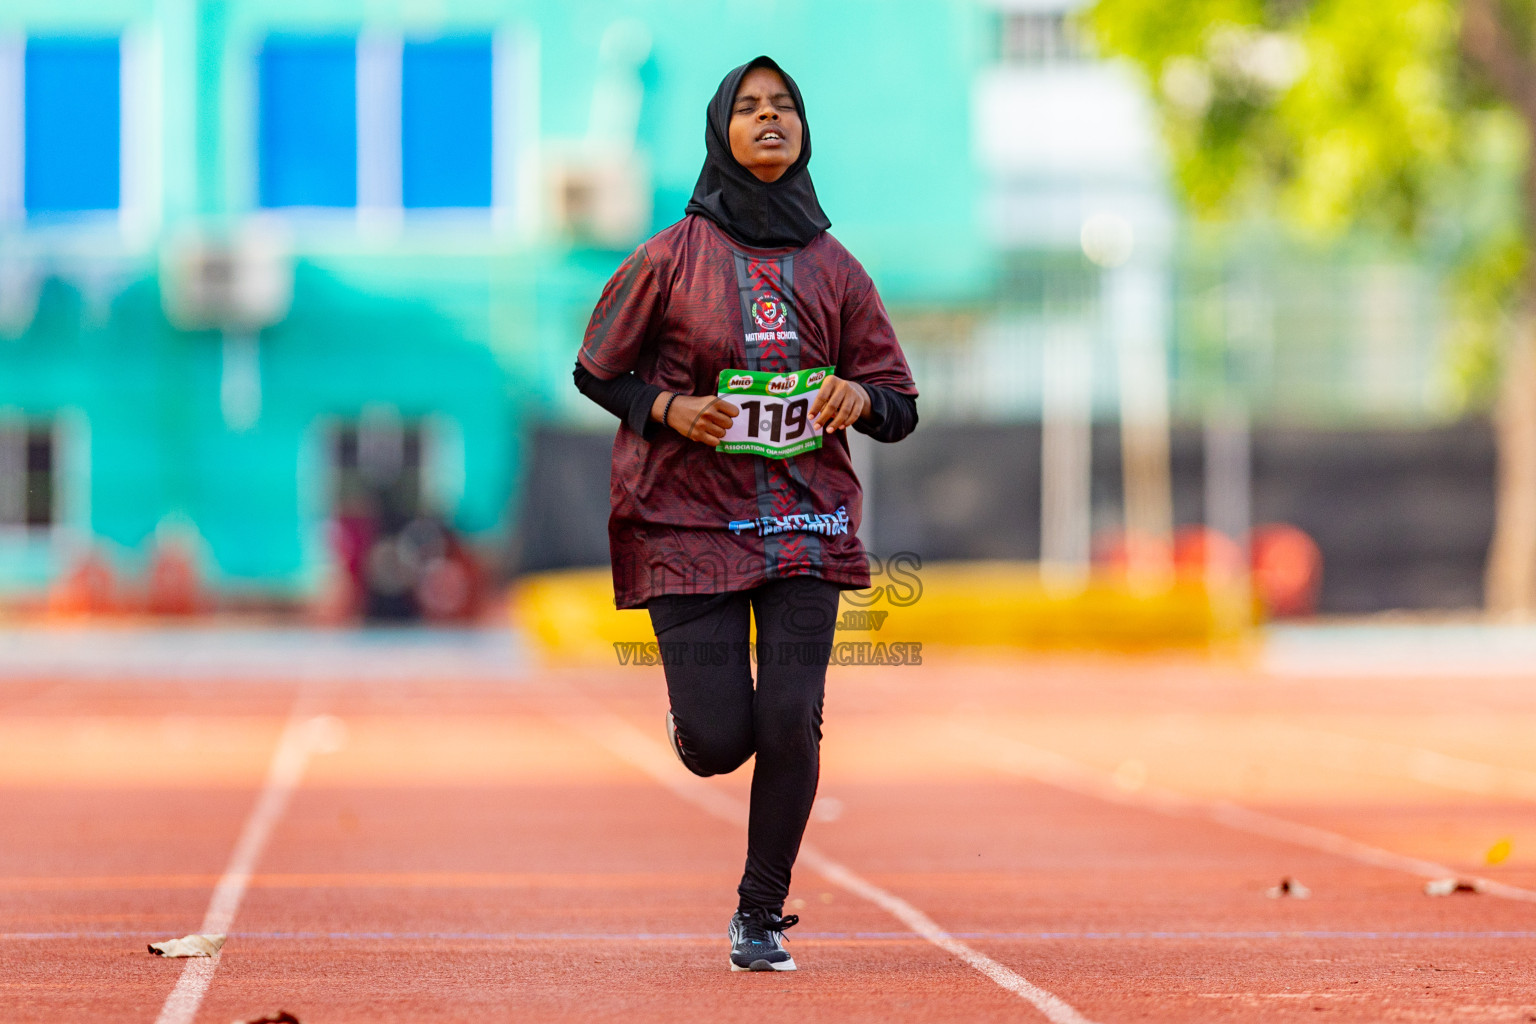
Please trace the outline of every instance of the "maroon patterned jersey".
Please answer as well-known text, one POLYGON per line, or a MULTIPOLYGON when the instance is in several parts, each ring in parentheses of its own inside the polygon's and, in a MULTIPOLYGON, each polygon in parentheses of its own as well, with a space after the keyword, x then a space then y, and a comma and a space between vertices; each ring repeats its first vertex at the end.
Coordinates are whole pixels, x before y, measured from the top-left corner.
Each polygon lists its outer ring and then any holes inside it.
MULTIPOLYGON (((739 245, 705 217, 689 216, 643 243, 614 273, 593 312, 578 358, 591 373, 607 380, 629 371, 669 392, 713 396, 721 369, 780 371, 831 365, 838 376, 915 395, 917 390, 880 298, 862 266, 825 231, 802 249, 754 249, 739 245)), ((610 542, 617 607, 640 607, 657 595, 717 593, 747 589, 778 578, 805 574, 856 587, 869 586, 867 561, 856 534, 861 515, 861 493, 843 432, 829 435, 822 448, 787 459, 722 453, 663 428, 649 442, 622 423, 615 440, 611 476, 610 542), (791 528, 765 535, 728 529, 730 522, 778 517, 787 525, 824 522, 842 507, 848 512, 847 532, 791 528)))

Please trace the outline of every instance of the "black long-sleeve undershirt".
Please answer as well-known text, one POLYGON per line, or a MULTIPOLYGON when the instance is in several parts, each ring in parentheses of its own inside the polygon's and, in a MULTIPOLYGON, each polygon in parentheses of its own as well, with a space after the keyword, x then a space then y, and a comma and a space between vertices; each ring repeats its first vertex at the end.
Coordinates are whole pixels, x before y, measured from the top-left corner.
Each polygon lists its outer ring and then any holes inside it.
MULTIPOLYGON (((645 382, 631 371, 605 381, 591 373, 578 360, 573 373, 574 384, 582 394, 623 421, 646 440, 651 440, 662 425, 649 418, 656 398, 664 389, 645 382)), ((889 443, 901 440, 914 430, 918 421, 915 397, 882 386, 861 384, 870 398, 871 410, 869 416, 854 423, 853 428, 877 441, 889 443)))
POLYGON ((606 380, 599 378, 588 370, 578 361, 573 372, 574 384, 581 393, 617 417, 646 440, 651 440, 661 424, 650 419, 650 413, 657 396, 663 392, 663 388, 647 383, 631 372, 606 380))
POLYGON ((870 399, 871 411, 869 416, 854 423, 853 428, 877 441, 890 443, 902 440, 916 428, 918 421, 916 397, 881 386, 862 384, 870 399))

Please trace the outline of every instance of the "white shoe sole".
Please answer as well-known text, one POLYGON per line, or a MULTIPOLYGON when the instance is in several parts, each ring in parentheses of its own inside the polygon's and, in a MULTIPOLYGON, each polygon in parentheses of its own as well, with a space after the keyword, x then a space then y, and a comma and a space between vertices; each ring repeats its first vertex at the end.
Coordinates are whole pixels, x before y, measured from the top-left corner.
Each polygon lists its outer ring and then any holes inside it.
POLYGON ((792 958, 778 963, 772 963, 766 960, 755 960, 750 967, 739 966, 733 961, 729 961, 732 972, 796 971, 797 968, 792 958))
POLYGON ((687 767, 687 763, 684 759, 676 731, 675 719, 673 713, 669 710, 666 715, 666 728, 669 745, 680 763, 687 767))

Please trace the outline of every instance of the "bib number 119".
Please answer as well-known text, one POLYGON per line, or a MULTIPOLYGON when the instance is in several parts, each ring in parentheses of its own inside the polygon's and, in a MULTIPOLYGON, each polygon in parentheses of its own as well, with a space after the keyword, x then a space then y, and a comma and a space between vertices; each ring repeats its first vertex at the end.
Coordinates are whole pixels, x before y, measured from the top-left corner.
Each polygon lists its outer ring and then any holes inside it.
POLYGON ((769 458, 786 458, 815 450, 822 446, 822 431, 810 416, 809 409, 821 383, 831 371, 831 366, 778 373, 768 371, 728 370, 720 372, 717 395, 736 406, 739 411, 715 449, 720 454, 754 454, 769 458))
POLYGON ((745 421, 745 440, 765 439, 772 444, 795 441, 804 435, 807 427, 810 396, 803 396, 787 401, 771 399, 750 398, 738 400, 745 421))

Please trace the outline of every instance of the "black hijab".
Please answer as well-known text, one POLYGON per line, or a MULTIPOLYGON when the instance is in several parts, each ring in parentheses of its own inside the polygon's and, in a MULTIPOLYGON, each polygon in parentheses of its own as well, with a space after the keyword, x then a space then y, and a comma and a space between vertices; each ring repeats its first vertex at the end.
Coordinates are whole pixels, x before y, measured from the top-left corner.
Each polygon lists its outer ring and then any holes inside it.
POLYGON ((831 224, 819 205, 807 168, 811 153, 811 139, 801 94, 794 80, 768 56, 760 56, 726 74, 707 109, 706 159, 685 213, 706 216, 739 242, 756 247, 804 246, 831 224), (770 68, 782 76, 803 124, 800 156, 777 181, 763 182, 737 161, 730 151, 729 126, 737 91, 744 74, 757 67, 770 68))

